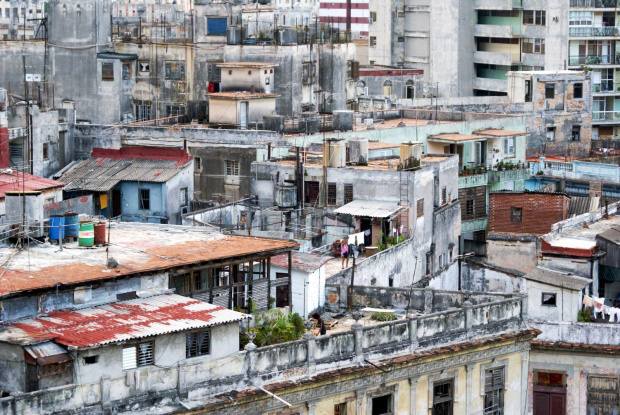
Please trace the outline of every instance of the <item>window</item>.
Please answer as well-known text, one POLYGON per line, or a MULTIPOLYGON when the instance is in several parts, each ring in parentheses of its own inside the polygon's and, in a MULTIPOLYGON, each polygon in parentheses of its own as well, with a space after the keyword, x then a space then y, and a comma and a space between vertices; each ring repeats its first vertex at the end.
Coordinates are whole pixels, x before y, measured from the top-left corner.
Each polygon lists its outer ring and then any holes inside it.
POLYGON ((582 99, 583 97, 583 84, 581 83, 575 83, 574 86, 574 93, 573 95, 574 99, 582 99))
POLYGON ((47 161, 48 159, 49 161, 49 143, 43 143, 43 152, 42 150, 43 156, 43 160, 47 161))
POLYGON ((447 190, 445 186, 441 188, 441 204, 444 205, 447 203, 447 190))
POLYGON ((55 203, 55 198, 53 197, 49 198, 46 198, 44 204, 45 205, 50 205, 55 203))
POLYGON ((572 128, 572 135, 571 140, 574 141, 580 141, 580 137, 581 127, 580 125, 574 125, 572 128))
POLYGON ((522 208, 515 207, 511 207, 511 216, 510 218, 511 222, 519 223, 522 222, 522 208))
POLYGON ((148 61, 139 61, 138 64, 139 72, 147 73, 150 72, 150 62, 148 61))
POLYGON ((185 80, 185 62, 165 62, 165 79, 170 80, 185 80))
POLYGON ((132 78, 132 63, 130 62, 123 62, 122 67, 122 78, 123 80, 127 80, 132 78))
POLYGON ((466 213, 469 215, 473 215, 474 213, 474 205, 475 201, 473 200, 466 200, 466 213))
POLYGON ((417 200, 416 205, 416 218, 419 218, 424 216, 424 198, 421 198, 417 200))
POLYGON ((341 403, 334 406, 334 415, 347 415, 347 404, 345 403, 341 403))
POLYGON ((202 161, 200 157, 196 157, 194 158, 195 164, 194 163, 195 169, 195 171, 201 171, 202 169, 202 165, 201 167, 202 161))
POLYGON ((392 414, 392 394, 382 396, 372 398, 372 412, 371 410, 372 415, 377 415, 392 414))
POLYGON ((515 141, 514 137, 509 137, 511 138, 505 138, 504 141, 504 157, 514 157, 514 141, 515 141))
POLYGON ((10 10, 11 9, 7 8, 5 10, 5 18, 10 18, 10 10))
POLYGON ((425 274, 428 275, 432 272, 432 254, 431 252, 427 252, 426 254, 425 269, 425 274))
POLYGON ((557 294, 555 293, 542 293, 541 301, 541 305, 547 306, 551 306, 555 307, 557 304, 557 294))
POLYGON ((344 202, 345 204, 349 203, 353 201, 353 184, 345 184, 344 187, 344 202))
POLYGON ((154 341, 149 341, 124 347, 122 351, 122 356, 123 370, 127 370, 154 364, 154 341))
POLYGON ((356 85, 356 94, 360 96, 367 95, 367 88, 365 82, 361 81, 358 81, 356 85))
POLYGON ((136 105, 135 108, 135 112, 136 120, 139 121, 149 120, 150 118, 150 110, 151 106, 149 105, 136 105))
POLYGON ((383 95, 386 96, 392 95, 392 82, 388 80, 385 80, 383 84, 383 95))
POLYGON ((94 364, 98 363, 99 357, 98 355, 94 355, 92 356, 88 356, 84 357, 84 365, 87 365, 94 364))
POLYGON ((376 41, 376 37, 374 36, 370 36, 370 47, 376 47, 377 42, 376 41))
POLYGON ((180 206, 183 207, 187 206, 188 202, 188 188, 186 187, 180 189, 180 195, 179 193, 180 199, 180 206))
POLYGON ((207 17, 207 35, 226 35, 227 21, 227 17, 207 17))
POLYGON ((551 83, 547 83, 546 85, 545 83, 545 99, 554 99, 555 97, 555 84, 551 83))
POLYGON ((542 25, 542 26, 546 25, 546 11, 542 10, 524 10, 523 13, 523 24, 538 25, 542 25))
POLYGON ((337 201, 337 184, 335 183, 328 183, 327 186, 327 205, 333 206, 336 205, 337 201))
MULTIPOLYGON (((347 61, 347 75, 349 79, 357 79, 359 76, 359 62, 354 60, 351 60, 347 61)), ((358 95, 361 95, 360 91, 359 93, 358 91, 358 95)))
POLYGON ((432 415, 453 415, 453 380, 448 380, 434 383, 433 388, 433 400, 432 415))
POLYGON ((617 376, 588 376, 587 381, 587 415, 600 415, 617 414, 617 409, 619 405, 620 397, 620 383, 617 376))
POLYGON ((592 26, 593 22, 593 12, 583 11, 569 11, 569 26, 592 26))
POLYGON ((546 138, 547 136, 547 141, 554 141, 555 139, 555 134, 556 128, 554 127, 547 127, 546 138))
POLYGON ((150 210, 150 190, 148 189, 139 189, 139 198, 140 204, 139 209, 142 210, 150 210))
POLYGON ((226 165, 226 175, 229 176, 238 176, 239 174, 239 162, 237 161, 227 160, 225 161, 226 165))
POLYGON ((523 43, 522 49, 523 53, 545 54, 545 39, 534 39, 524 38, 523 43))
POLYGON ((310 85, 314 82, 316 75, 316 65, 311 61, 309 62, 303 62, 302 65, 302 84, 305 85, 310 85))
POLYGON ((166 105, 166 117, 177 117, 185 114, 185 106, 181 105, 166 105))
POLYGON ((400 37, 397 37, 397 42, 400 43, 404 42, 405 40, 403 39, 406 39, 402 36, 398 36, 400 37))
POLYGON ((114 81, 114 68, 113 63, 102 63, 102 81, 114 81))
POLYGON ((370 14, 370 22, 368 23, 372 23, 377 21, 377 13, 373 11, 371 11, 370 14))
POLYGON ((200 332, 188 333, 186 336, 186 358, 201 356, 210 354, 210 330, 206 330, 200 332))
POLYGON ((503 382, 504 374, 504 367, 486 370, 485 374, 484 415, 501 415, 504 413, 503 402, 504 380, 503 382))

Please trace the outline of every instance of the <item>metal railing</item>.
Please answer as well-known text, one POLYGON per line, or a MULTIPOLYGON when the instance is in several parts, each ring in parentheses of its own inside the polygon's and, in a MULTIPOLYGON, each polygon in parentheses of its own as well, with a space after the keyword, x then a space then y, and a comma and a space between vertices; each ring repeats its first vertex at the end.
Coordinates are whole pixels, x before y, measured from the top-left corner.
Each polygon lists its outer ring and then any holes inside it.
POLYGON ((595 93, 616 93, 616 92, 620 93, 620 83, 614 83, 613 81, 610 81, 606 82, 596 83, 592 84, 592 92, 595 93))
POLYGON ((618 36, 620 28, 615 26, 604 26, 599 27, 569 27, 569 37, 609 37, 618 36))
POLYGON ((548 169, 559 171, 564 171, 568 172, 573 171, 573 164, 571 163, 557 162, 545 162, 545 168, 548 169))
POLYGON ((612 111, 593 111, 592 114, 592 120, 595 121, 611 121, 620 120, 620 112, 612 111))
POLYGON ((576 56, 569 56, 569 65, 599 65, 620 64, 620 55, 598 55, 576 56))
POLYGON ((616 0, 570 0, 570 7, 595 8, 614 8, 619 6, 620 1, 616 0))

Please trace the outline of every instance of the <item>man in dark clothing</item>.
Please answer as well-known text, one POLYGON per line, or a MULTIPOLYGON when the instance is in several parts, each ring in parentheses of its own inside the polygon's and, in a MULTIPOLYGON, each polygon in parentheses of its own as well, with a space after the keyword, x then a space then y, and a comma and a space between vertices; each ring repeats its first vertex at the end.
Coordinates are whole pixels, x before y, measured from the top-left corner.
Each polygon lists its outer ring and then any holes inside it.
POLYGON ((320 314, 318 313, 314 313, 312 316, 313 318, 317 320, 318 325, 319 329, 319 334, 321 335, 325 335, 326 333, 326 328, 324 320, 322 319, 320 314))

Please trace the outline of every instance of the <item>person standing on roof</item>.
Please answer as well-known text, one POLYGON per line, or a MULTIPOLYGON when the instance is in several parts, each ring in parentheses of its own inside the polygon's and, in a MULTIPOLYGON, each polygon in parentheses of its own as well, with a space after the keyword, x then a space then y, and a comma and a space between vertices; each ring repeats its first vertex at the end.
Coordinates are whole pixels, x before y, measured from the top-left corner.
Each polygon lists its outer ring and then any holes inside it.
POLYGON ((346 260, 346 266, 348 269, 349 258, 349 254, 348 239, 346 238, 342 240, 341 247, 342 267, 343 270, 345 266, 345 258, 346 260))

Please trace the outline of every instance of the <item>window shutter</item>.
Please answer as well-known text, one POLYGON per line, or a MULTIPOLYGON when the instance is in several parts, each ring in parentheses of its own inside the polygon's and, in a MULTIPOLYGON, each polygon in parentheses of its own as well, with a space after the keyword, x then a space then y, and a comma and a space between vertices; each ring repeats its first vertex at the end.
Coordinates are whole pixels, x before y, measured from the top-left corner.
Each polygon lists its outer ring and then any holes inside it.
POLYGON ((217 19, 212 18, 208 18, 207 21, 207 34, 216 34, 218 26, 217 19))
POLYGON ((138 344, 138 366, 143 366, 150 365, 154 363, 153 347, 153 341, 149 342, 143 343, 138 344))
POLYGON ((133 369, 137 367, 137 362, 136 349, 135 345, 123 348, 122 353, 122 358, 123 370, 133 369))

